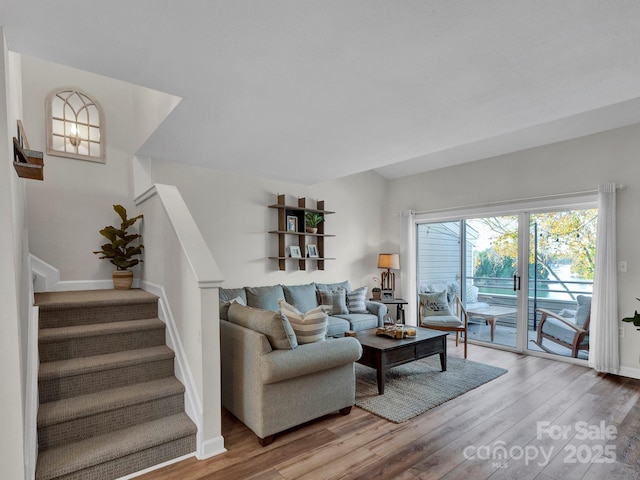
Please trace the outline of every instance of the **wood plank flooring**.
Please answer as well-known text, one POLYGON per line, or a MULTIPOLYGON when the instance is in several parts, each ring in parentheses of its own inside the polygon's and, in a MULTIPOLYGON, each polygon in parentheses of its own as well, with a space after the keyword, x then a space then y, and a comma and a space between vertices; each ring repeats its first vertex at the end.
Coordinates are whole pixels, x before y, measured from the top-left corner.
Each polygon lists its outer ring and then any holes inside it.
MULTIPOLYGON (((506 368, 510 371, 499 378, 401 424, 395 424, 355 407, 349 416, 331 415, 278 435, 270 446, 262 448, 253 433, 227 412, 223 411, 222 432, 228 452, 201 462, 193 458, 138 477, 142 480, 279 480, 302 479, 422 480, 433 479, 459 480, 506 479, 566 480, 640 479, 640 380, 598 374, 588 368, 531 356, 525 356, 469 344, 469 359, 506 368), (616 462, 609 463, 615 453, 616 462)), ((449 355, 461 356, 462 348, 450 344, 449 355)))

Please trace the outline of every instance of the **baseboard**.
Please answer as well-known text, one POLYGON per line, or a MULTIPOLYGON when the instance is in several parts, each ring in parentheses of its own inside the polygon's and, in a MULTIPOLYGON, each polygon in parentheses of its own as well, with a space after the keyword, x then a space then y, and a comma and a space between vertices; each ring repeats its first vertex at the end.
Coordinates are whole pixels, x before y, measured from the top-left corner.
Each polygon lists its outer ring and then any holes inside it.
POLYGON ((192 454, 185 455, 162 463, 134 473, 119 478, 116 480, 129 480, 160 469, 185 460, 194 456, 193 452, 192 454))
POLYGON ((226 452, 227 451, 224 447, 224 439, 222 435, 216 437, 202 442, 199 446, 197 456, 198 460, 204 460, 218 455, 226 452))
POLYGON ((621 366, 618 375, 636 379, 640 379, 640 369, 636 368, 628 367, 621 366))
POLYGON ((37 440, 37 414, 39 405, 38 390, 38 371, 39 367, 38 344, 38 326, 39 308, 35 306, 30 308, 29 317, 27 348, 27 362, 25 402, 24 435, 24 454, 25 476, 28 480, 33 480, 35 477, 36 466, 38 453, 37 440))
MULTIPOLYGON (((109 289, 113 289, 113 280, 79 280, 77 281, 59 281, 54 287, 47 291, 71 291, 88 290, 109 289)), ((135 284, 135 279, 132 288, 138 288, 135 284)))
POLYGON ((60 282, 60 274, 59 270, 30 253, 29 258, 33 279, 33 283, 34 291, 37 292, 54 291, 51 289, 60 282))

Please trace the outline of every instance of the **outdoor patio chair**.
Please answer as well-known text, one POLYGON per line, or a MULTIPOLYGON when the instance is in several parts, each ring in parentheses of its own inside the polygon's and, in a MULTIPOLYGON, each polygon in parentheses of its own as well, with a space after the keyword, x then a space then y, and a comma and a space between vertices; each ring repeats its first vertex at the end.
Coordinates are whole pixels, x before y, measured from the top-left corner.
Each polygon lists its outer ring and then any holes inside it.
POLYGON ((467 359, 468 315, 459 297, 455 295, 451 303, 448 301, 447 292, 442 292, 435 292, 419 293, 418 325, 425 328, 442 331, 449 331, 456 332, 456 348, 459 344, 459 334, 464 333, 464 358, 467 359), (455 313, 450 310, 453 305, 455 313))
POLYGON ((576 359, 580 350, 589 350, 589 329, 591 305, 591 297, 577 295, 578 306, 574 317, 566 316, 543 309, 535 310, 542 315, 537 330, 537 341, 533 342, 543 350, 549 353, 558 353, 543 345, 543 340, 545 339, 563 346, 571 350, 572 357, 576 359))

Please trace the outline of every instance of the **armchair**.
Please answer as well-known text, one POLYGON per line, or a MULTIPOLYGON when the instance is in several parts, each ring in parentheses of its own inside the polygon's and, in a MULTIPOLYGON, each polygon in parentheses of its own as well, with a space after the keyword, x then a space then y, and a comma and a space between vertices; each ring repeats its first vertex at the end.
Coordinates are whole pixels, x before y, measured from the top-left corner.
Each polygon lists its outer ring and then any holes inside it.
POLYGON ((591 301, 591 297, 579 295, 577 298, 578 306, 575 317, 564 316, 544 309, 535 310, 542 315, 537 328, 537 340, 533 342, 543 350, 549 353, 557 353, 542 344, 544 339, 561 345, 571 350, 571 354, 573 358, 577 358, 579 350, 589 350, 589 332, 591 301))
POLYGON ((468 315, 463 304, 459 297, 455 295, 452 302, 455 313, 451 311, 452 305, 449 304, 446 291, 441 292, 425 293, 419 293, 420 301, 418 311, 418 325, 425 328, 442 331, 449 331, 456 332, 456 348, 459 344, 459 334, 463 332, 464 352, 464 358, 467 359, 468 315))

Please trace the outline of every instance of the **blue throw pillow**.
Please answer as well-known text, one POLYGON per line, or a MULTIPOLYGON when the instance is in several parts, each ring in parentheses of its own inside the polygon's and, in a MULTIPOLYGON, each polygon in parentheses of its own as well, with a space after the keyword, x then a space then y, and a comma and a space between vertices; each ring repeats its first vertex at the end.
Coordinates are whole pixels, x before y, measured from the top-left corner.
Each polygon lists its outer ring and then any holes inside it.
POLYGON ((314 283, 309 283, 311 284, 288 286, 284 285, 283 287, 285 298, 287 303, 296 307, 300 312, 306 312, 319 306, 318 300, 316 292, 316 287, 314 283))
POLYGON ((278 301, 285 298, 283 289, 281 285, 273 285, 275 286, 253 287, 245 287, 247 299, 247 305, 251 307, 258 308, 264 310, 279 311, 278 301))

